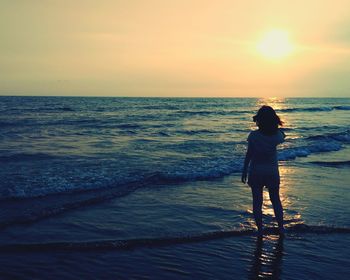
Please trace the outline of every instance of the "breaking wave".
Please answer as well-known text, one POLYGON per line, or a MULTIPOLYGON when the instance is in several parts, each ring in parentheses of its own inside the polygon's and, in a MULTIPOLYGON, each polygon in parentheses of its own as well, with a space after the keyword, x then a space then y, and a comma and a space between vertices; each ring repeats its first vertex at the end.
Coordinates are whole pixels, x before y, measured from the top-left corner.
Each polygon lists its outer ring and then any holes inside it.
MULTIPOLYGON (((242 230, 216 231, 187 235, 173 236, 158 238, 144 238, 136 239, 114 240, 91 241, 83 242, 64 242, 42 243, 9 244, 5 245, 0 245, 0 252, 17 252, 40 251, 85 251, 108 250, 131 250, 146 247, 150 248, 155 247, 167 246, 190 243, 202 242, 219 239, 247 236, 251 236, 255 234, 255 231, 251 229, 244 229, 242 230)), ((297 224, 286 229, 286 235, 293 234, 350 234, 350 228, 346 228, 325 226, 316 226, 301 224, 297 224)), ((277 228, 267 228, 263 234, 278 234, 277 228)))
POLYGON ((278 112, 288 113, 289 112, 321 112, 337 110, 343 110, 347 111, 350 110, 350 106, 331 106, 327 107, 316 107, 298 108, 290 108, 275 110, 278 112))
POLYGON ((350 161, 314 161, 310 162, 310 163, 322 166, 331 167, 345 167, 350 166, 350 161))
MULTIPOLYGON (((1 190, 0 199, 16 198, 39 197, 52 194, 65 193, 80 191, 89 191, 93 189, 113 189, 136 184, 143 185, 166 184, 181 183, 189 181, 202 180, 211 180, 223 177, 232 174, 241 172, 243 161, 243 152, 235 155, 234 153, 226 154, 234 143, 216 144, 203 141, 198 145, 193 142, 188 142, 182 143, 180 147, 174 147, 180 151, 189 150, 194 151, 199 145, 200 149, 198 153, 206 152, 209 148, 214 151, 216 148, 219 154, 215 157, 207 156, 188 158, 153 168, 148 166, 149 171, 141 166, 131 166, 126 169, 120 169, 116 164, 117 172, 105 174, 103 169, 88 169, 78 168, 74 174, 74 184, 57 174, 53 174, 49 173, 41 178, 39 183, 28 185, 31 181, 27 181, 28 188, 23 185, 9 186, 1 190), (88 178, 94 178, 92 183, 88 183, 88 178), (138 170, 136 175, 132 170, 138 170), (217 145, 223 145, 218 148, 217 145)), ((298 157, 305 157, 315 153, 321 153, 341 150, 344 144, 350 143, 350 135, 349 131, 344 131, 346 132, 312 136, 304 139, 299 143, 294 143, 292 146, 281 149, 278 153, 279 160, 287 161, 292 160, 298 157)), ((28 153, 6 154, 0 155, 0 162, 25 162, 29 163, 32 161, 38 163, 53 160, 62 162, 63 165, 66 161, 82 160, 81 156, 75 158, 74 156, 54 155, 43 153, 28 153)), ((348 165, 347 161, 339 163, 324 163, 322 165, 335 166, 341 166, 348 165)), ((114 169, 111 165, 108 169, 114 169)))

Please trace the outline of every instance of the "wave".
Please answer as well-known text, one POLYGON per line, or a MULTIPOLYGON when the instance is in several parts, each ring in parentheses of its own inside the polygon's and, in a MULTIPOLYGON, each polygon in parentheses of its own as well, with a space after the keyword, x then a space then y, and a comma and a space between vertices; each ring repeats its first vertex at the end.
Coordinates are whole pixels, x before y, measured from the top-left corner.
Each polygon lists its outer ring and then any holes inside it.
POLYGON ((328 142, 333 140, 341 142, 350 142, 350 130, 348 130, 346 131, 333 133, 329 133, 320 135, 316 135, 310 136, 306 138, 307 140, 320 141, 328 142))
POLYGON ((319 165, 321 166, 332 167, 343 167, 350 166, 350 161, 313 161, 309 163, 319 165))
POLYGON ((92 126, 94 127, 101 122, 100 120, 96 119, 80 119, 52 120, 46 121, 43 119, 38 119, 34 120, 28 119, 19 119, 21 120, 11 121, 0 121, 0 127, 4 127, 2 128, 8 127, 12 128, 13 127, 26 127, 47 126, 60 126, 81 125, 92 126))
POLYGON ((1 199, 4 208, 7 204, 11 205, 20 203, 24 205, 29 201, 36 207, 27 207, 23 210, 19 209, 14 212, 0 219, 0 228, 5 228, 17 225, 28 224, 69 211, 96 204, 109 200, 121 197, 129 194, 140 188, 167 185, 179 184, 190 181, 201 180, 213 180, 240 171, 242 160, 225 162, 218 159, 215 166, 208 161, 203 165, 199 165, 194 162, 189 165, 180 167, 175 171, 152 172, 144 174, 140 174, 136 177, 131 175, 119 178, 112 183, 104 182, 107 184, 88 186, 84 184, 72 190, 70 185, 65 183, 55 186, 50 186, 47 188, 36 188, 24 189, 20 187, 11 188, 11 193, 3 192, 1 199))
POLYGON ((242 162, 243 158, 237 159, 221 158, 213 160, 208 159, 206 160, 202 159, 197 164, 195 160, 187 165, 179 166, 177 170, 159 172, 155 172, 149 175, 142 179, 142 182, 148 185, 157 184, 175 184, 198 180, 212 180, 220 178, 233 173, 240 172, 242 167, 242 162))
POLYGON ((336 110, 350 110, 350 106, 334 106, 333 108, 336 110))
MULTIPOLYGON (((241 171, 242 158, 234 158, 233 156, 224 158, 197 158, 185 160, 176 163, 176 167, 171 165, 160 167, 147 167, 154 170, 154 171, 135 166, 130 166, 123 169, 118 168, 117 162, 114 162, 115 168, 115 173, 109 173, 112 167, 107 166, 106 170, 102 169, 87 170, 84 166, 76 170, 74 177, 65 179, 65 175, 57 175, 61 172, 59 168, 52 170, 56 173, 48 172, 37 178, 30 178, 23 184, 16 185, 10 180, 6 187, 4 186, 0 191, 0 201, 16 199, 21 200, 29 198, 40 198, 52 195, 69 194, 82 192, 99 191, 109 190, 114 191, 125 188, 132 188, 135 184, 139 187, 163 184, 176 184, 198 180, 212 180, 241 171), (92 183, 88 182, 91 177, 92 183), (109 172, 107 176, 105 172, 109 172)), ((42 161, 46 166, 51 164, 43 160, 58 159, 55 164, 65 165, 67 161, 75 161, 84 162, 89 158, 62 156, 53 156, 45 154, 29 154, 22 153, 13 155, 0 157, 0 162, 27 162, 42 161)), ((90 164, 96 160, 91 158, 87 164, 90 164)))
MULTIPOLYGON (((0 191, 0 200, 41 197, 58 194, 65 194, 77 192, 84 192, 94 190, 115 189, 127 187, 131 184, 137 184, 141 186, 159 184, 176 184, 199 180, 214 180, 232 174, 241 173, 243 162, 243 154, 239 150, 231 152, 230 149, 243 143, 232 142, 223 143, 203 141, 193 141, 189 141, 178 144, 181 146, 162 146, 162 149, 182 152, 187 151, 195 152, 201 156, 195 157, 187 156, 182 159, 156 166, 141 163, 129 163, 135 165, 126 167, 122 170, 116 165, 120 172, 109 173, 108 177, 104 175, 104 170, 95 169, 91 170, 87 167, 92 161, 99 160, 98 156, 91 158, 79 156, 54 155, 43 153, 26 153, 4 154, 0 155, 0 162, 28 162, 42 160, 46 164, 50 159, 61 160, 62 165, 66 164, 67 160, 72 161, 77 160, 77 170, 73 183, 70 178, 62 180, 62 176, 57 176, 52 172, 44 174, 40 179, 40 183, 29 184, 34 181, 30 179, 24 184, 15 185, 11 183, 0 191), (85 167, 78 167, 82 162, 86 163, 85 167), (138 170, 136 175, 129 170, 138 170), (89 178, 93 178, 92 183, 84 183, 89 182, 89 178)), ((342 150, 344 143, 350 142, 350 132, 346 132, 313 136, 301 139, 300 142, 290 142, 294 146, 280 149, 278 153, 279 160, 285 161, 292 160, 298 157, 305 157, 311 154, 342 150)), ((110 163, 106 164, 106 170, 114 169, 108 164, 116 164, 112 159, 110 163)), ((336 166, 343 166, 347 163, 340 163, 336 166)), ((150 140, 140 138, 143 142, 150 140)))
POLYGON ((33 125, 34 122, 30 122, 29 120, 20 120, 16 121, 0 121, 0 128, 4 128, 8 127, 10 128, 14 127, 29 126, 33 125))
POLYGON ((178 130, 174 132, 181 134, 190 135, 203 134, 201 133, 206 134, 211 134, 220 133, 220 131, 211 130, 205 129, 201 129, 197 130, 178 130))
POLYGON ((175 105, 165 104, 159 105, 155 105, 147 104, 149 105, 139 106, 138 105, 138 109, 153 110, 179 110, 180 105, 175 105))
POLYGON ((336 142, 332 142, 326 143, 319 143, 318 144, 299 147, 291 148, 287 148, 280 151, 279 151, 278 155, 278 159, 283 161, 292 160, 298 157, 306 157, 310 155, 310 154, 317 153, 336 151, 340 150, 342 147, 341 143, 336 142))
MULTIPOLYGON (((212 240, 255 235, 255 231, 252 229, 243 229, 241 230, 217 231, 187 235, 183 235, 171 237, 130 239, 120 240, 110 240, 79 242, 63 242, 41 243, 32 243, 12 244, 0 245, 0 252, 9 252, 48 251, 85 251, 108 250, 131 250, 146 247, 151 248, 181 244, 203 242, 212 240)), ((297 224, 286 229, 286 235, 293 234, 350 234, 350 228, 333 227, 325 226, 310 226, 303 224, 297 224)), ((264 232, 265 235, 274 235, 278 234, 278 228, 267 228, 264 232)))
POLYGON ((46 107, 37 107, 29 108, 13 108, 7 109, 7 111, 14 112, 19 112, 23 113, 28 112, 34 112, 38 113, 43 112, 43 113, 48 112, 71 112, 75 111, 73 108, 65 106, 59 106, 57 107, 50 105, 46 107))
MULTIPOLYGON (((124 171, 122 175, 115 174, 107 180, 96 173, 86 174, 86 172, 81 172, 84 179, 80 180, 82 183, 90 176, 102 179, 88 187, 83 184, 70 184, 64 181, 56 186, 49 186, 46 188, 28 188, 24 190, 23 187, 14 187, 0 194, 1 199, 37 197, 41 197, 53 194, 64 193, 70 193, 78 191, 89 191, 92 189, 99 189, 116 188, 127 185, 131 182, 132 184, 136 183, 141 185, 166 184, 176 184, 199 180, 214 180, 231 174, 240 173, 242 168, 243 160, 243 154, 235 154, 233 153, 224 155, 190 158, 176 162, 175 165, 167 165, 153 171, 149 171, 141 168, 136 176, 124 171)), ((348 140, 350 134, 335 134, 325 138, 315 136, 306 138, 307 143, 302 142, 304 145, 280 149, 278 152, 278 159, 282 161, 288 161, 300 157, 306 157, 312 154, 336 151, 343 149, 343 141, 336 140, 348 140)), ((29 154, 25 153, 19 153, 17 154, 0 156, 0 162, 13 162, 57 159, 59 156, 42 153, 29 154)), ((182 146, 177 149, 181 150, 196 150, 190 142, 187 146, 182 146)), ((212 148, 204 142, 200 145, 204 152, 208 149, 214 149, 216 144, 212 148), (206 150, 202 147, 207 145, 206 150)), ((227 144, 222 149, 230 150, 231 144, 227 144)), ((336 166, 344 166, 346 163, 340 163, 336 166)), ((49 177, 48 182, 54 182, 49 177)), ((79 182, 79 177, 74 181, 79 182)), ((61 160, 67 160, 66 156, 61 160)), ((198 152, 202 153, 202 149, 198 152)))
MULTIPOLYGON (((131 182, 120 183, 116 185, 110 185, 103 188, 90 189, 83 189, 72 191, 66 191, 63 193, 53 193, 45 194, 39 193, 26 193, 23 197, 23 192, 18 192, 19 197, 13 197, 6 199, 2 199, 2 207, 7 208, 12 207, 20 203, 22 207, 17 207, 8 215, 1 217, 0 222, 0 229, 4 229, 13 226, 31 224, 41 220, 73 210, 93 205, 117 198, 125 196, 139 189, 144 187, 175 184, 190 180, 195 180, 192 176, 188 177, 183 174, 165 174, 156 173, 131 182)), ((198 178, 207 180, 219 177, 223 175, 218 173, 209 178, 202 174, 197 174, 198 178)))
POLYGON ((134 123, 126 123, 118 124, 119 120, 109 120, 107 121, 104 119, 86 118, 88 119, 75 119, 55 120, 45 121, 44 119, 36 121, 28 120, 25 119, 16 121, 0 121, 0 127, 10 127, 8 128, 17 127, 25 127, 48 126, 77 126, 81 128, 85 128, 104 129, 102 128, 112 129, 117 128, 121 130, 132 129, 140 129, 144 126, 134 123))
POLYGON ((52 108, 44 108, 40 109, 39 107, 39 111, 41 110, 46 111, 44 110, 49 111, 60 111, 71 112, 76 111, 72 108, 68 107, 56 107, 52 108))
POLYGON ((126 124, 122 124, 114 125, 114 127, 122 129, 138 129, 143 127, 137 124, 129 123, 124 123, 126 124))
POLYGON ((205 115, 203 116, 210 115, 224 115, 222 116, 231 115, 236 115, 250 113, 254 114, 254 112, 253 111, 243 110, 181 110, 170 114, 183 115, 205 115))
POLYGON ((343 110, 347 111, 350 110, 350 106, 331 106, 327 107, 316 107, 298 108, 292 108, 278 109, 275 111, 284 113, 293 112, 321 112, 337 110, 343 110))
POLYGON ((170 134, 166 132, 163 131, 159 131, 161 132, 155 133, 156 135, 161 136, 170 137, 170 134))
POLYGON ((2 207, 7 208, 15 208, 7 215, 1 217, 0 224, 0 229, 4 229, 13 226, 31 224, 41 220, 73 210, 93 205, 113 199, 125 196, 135 191, 137 189, 149 185, 149 182, 135 181, 116 185, 111 185, 104 188, 92 189, 83 189, 61 193, 51 193, 38 196, 24 195, 20 192, 18 193, 23 197, 13 197, 2 201, 2 207), (20 207, 14 207, 14 205, 18 205, 20 202, 20 207))
POLYGON ((16 154, 4 155, 0 156, 0 162, 4 162, 2 163, 8 162, 27 161, 44 160, 49 159, 53 159, 58 157, 56 156, 44 153, 14 153, 16 154))
POLYGON ((280 160, 292 160, 298 157, 305 157, 309 155, 314 153, 318 153, 336 151, 342 149, 342 143, 350 143, 350 130, 334 133, 326 133, 328 134, 310 136, 303 139, 308 142, 307 145, 296 147, 291 148, 287 148, 280 150, 278 156, 280 160))

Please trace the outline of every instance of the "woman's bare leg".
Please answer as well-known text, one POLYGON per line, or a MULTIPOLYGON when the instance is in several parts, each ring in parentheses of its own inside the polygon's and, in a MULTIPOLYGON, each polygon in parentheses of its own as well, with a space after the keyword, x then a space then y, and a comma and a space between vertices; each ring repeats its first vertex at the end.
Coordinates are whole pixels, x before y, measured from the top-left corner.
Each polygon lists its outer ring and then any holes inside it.
POLYGON ((269 194, 271 202, 272 203, 276 219, 281 233, 285 232, 284 231, 283 220, 283 209, 280 198, 279 193, 279 187, 273 187, 269 188, 269 194))
POLYGON ((253 211, 254 217, 258 230, 259 234, 262 234, 262 213, 263 193, 263 186, 255 186, 251 187, 252 191, 253 203, 253 211))

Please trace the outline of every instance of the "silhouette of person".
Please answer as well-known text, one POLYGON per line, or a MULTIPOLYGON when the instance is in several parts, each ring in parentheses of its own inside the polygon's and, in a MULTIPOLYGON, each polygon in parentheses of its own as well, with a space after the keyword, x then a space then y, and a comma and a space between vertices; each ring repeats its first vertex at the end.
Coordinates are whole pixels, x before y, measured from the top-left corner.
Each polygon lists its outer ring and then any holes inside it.
POLYGON ((262 106, 253 119, 259 129, 251 131, 247 139, 248 143, 241 180, 243 183, 247 183, 247 174, 248 176, 248 185, 251 187, 253 200, 253 212, 259 236, 263 234, 262 212, 263 194, 263 190, 264 186, 268 188, 270 199, 272 203, 280 234, 284 234, 283 217, 283 210, 279 193, 280 178, 279 174, 277 154, 277 145, 284 142, 285 134, 278 128, 284 124, 271 106, 262 106))

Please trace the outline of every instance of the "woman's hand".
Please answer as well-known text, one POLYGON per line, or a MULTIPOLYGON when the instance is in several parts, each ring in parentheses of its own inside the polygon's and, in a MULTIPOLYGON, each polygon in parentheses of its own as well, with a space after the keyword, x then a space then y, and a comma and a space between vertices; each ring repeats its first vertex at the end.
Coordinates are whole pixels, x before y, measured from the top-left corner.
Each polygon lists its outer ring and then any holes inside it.
POLYGON ((245 184, 247 181, 247 171, 245 170, 243 170, 241 178, 242 183, 245 184))

